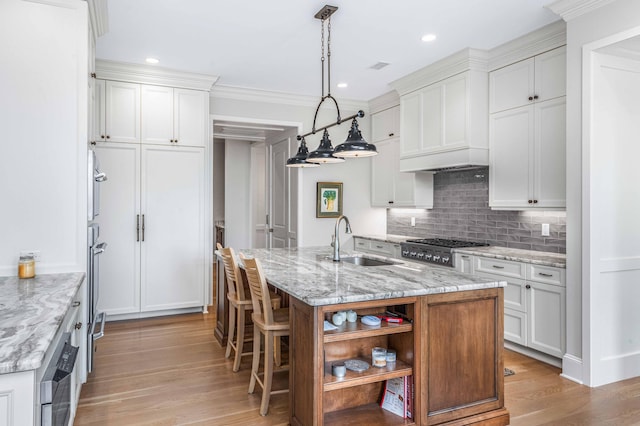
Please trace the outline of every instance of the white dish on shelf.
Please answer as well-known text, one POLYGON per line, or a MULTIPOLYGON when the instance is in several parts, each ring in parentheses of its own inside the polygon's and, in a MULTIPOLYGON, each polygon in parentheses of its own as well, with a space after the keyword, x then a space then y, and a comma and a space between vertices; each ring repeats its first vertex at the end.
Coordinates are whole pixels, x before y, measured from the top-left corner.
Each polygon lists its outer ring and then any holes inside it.
POLYGON ((375 316, 370 315, 366 315, 361 318, 361 322, 366 325, 372 326, 376 326, 381 324, 381 319, 375 316))

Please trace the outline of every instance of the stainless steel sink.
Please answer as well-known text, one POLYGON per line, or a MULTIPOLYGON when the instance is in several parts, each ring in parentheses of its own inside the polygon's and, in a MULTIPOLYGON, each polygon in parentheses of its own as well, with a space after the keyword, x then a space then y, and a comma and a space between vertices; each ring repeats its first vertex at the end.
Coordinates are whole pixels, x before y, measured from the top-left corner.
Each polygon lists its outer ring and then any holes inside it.
POLYGON ((345 257, 341 257, 340 260, 346 262, 361 266, 375 266, 394 265, 400 263, 398 262, 390 261, 360 256, 347 256, 345 257))

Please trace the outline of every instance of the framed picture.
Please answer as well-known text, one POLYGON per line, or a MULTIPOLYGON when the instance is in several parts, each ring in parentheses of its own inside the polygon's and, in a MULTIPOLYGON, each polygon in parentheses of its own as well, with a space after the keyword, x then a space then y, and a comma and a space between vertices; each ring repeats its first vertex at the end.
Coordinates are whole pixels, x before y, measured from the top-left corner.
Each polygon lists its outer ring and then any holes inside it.
POLYGON ((336 218, 342 215, 343 209, 342 203, 343 197, 342 191, 343 185, 341 182, 317 182, 317 196, 316 217, 321 218, 336 218))

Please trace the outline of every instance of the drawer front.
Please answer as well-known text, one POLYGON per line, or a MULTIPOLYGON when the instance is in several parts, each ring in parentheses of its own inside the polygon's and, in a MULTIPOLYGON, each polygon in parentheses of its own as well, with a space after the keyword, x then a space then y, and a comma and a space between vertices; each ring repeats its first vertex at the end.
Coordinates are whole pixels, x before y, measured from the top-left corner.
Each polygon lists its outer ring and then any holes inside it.
POLYGON ((528 272, 528 280, 547 284, 554 285, 565 286, 566 279, 565 278, 565 269, 546 266, 537 265, 529 265, 528 272))
POLYGON ((354 237, 354 248, 356 251, 359 250, 364 250, 368 251, 370 247, 370 240, 354 237))
POLYGON ((370 251, 378 254, 385 255, 391 257, 395 257, 394 244, 385 242, 375 241, 371 240, 369 246, 370 251))
POLYGON ((525 279, 526 275, 525 269, 525 265, 520 263, 498 259, 480 257, 476 257, 475 272, 483 272, 490 273, 506 277, 525 279))

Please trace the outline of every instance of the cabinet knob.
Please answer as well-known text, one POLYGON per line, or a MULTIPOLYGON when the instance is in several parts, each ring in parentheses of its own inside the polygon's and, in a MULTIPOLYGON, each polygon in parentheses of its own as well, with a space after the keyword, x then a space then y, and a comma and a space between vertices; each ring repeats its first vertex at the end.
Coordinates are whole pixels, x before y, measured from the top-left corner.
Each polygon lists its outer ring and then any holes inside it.
POLYGON ((528 202, 530 204, 534 203, 533 202, 533 200, 529 199, 528 202))
POLYGON ((110 136, 108 135, 107 134, 106 139, 110 139, 110 136))
POLYGON ((101 135, 100 137, 101 139, 105 139, 105 135, 101 135))
POLYGON ((524 287, 527 289, 530 289, 531 287, 532 286, 528 284, 524 287))
POLYGON ((91 141, 90 143, 93 147, 94 145, 95 147, 96 143, 95 141, 91 141))
POLYGON ((540 97, 538 95, 534 95, 533 99, 536 100, 540 97))
POLYGON ((530 95, 528 98, 529 101, 532 101, 533 99, 532 95, 531 97, 530 95))
POLYGON ((83 322, 77 322, 74 327, 74 328, 78 330, 81 329, 83 324, 81 323, 83 322))
POLYGON ((537 204, 538 202, 537 198, 536 200, 535 198, 533 201, 534 204, 537 204))

